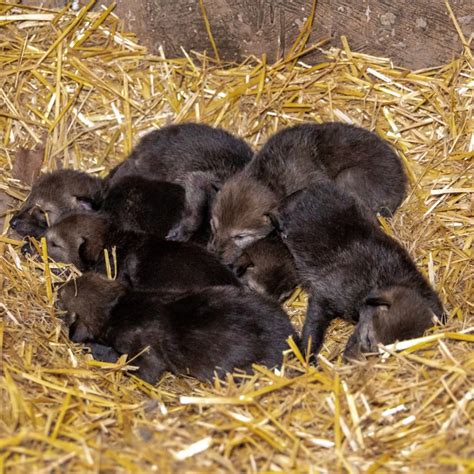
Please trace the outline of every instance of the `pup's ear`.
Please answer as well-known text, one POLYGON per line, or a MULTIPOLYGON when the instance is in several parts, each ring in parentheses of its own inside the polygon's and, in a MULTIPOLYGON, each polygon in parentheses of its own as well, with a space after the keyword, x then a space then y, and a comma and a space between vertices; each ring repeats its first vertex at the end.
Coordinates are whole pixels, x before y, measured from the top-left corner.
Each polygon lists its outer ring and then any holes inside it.
POLYGON ((254 265, 249 256, 244 252, 236 261, 232 266, 232 269, 235 275, 239 278, 245 273, 247 269, 253 267, 254 265))
POLYGON ((221 184, 213 183, 208 183, 206 191, 209 204, 211 207, 215 199, 222 186, 221 184))
POLYGON ((101 319, 107 319, 109 318, 114 307, 115 307, 119 300, 127 290, 127 286, 123 282, 116 280, 109 280, 104 274, 100 277, 107 281, 107 285, 101 293, 102 295, 102 302, 104 317, 101 319))
POLYGON ((272 211, 265 214, 264 215, 264 219, 266 223, 270 225, 278 232, 282 232, 282 224, 280 215, 278 211, 272 211))
POLYGON ((222 184, 218 183, 210 183, 209 187, 211 192, 215 194, 217 194, 220 190, 222 186, 222 184))
POLYGON ((279 206, 279 213, 283 215, 284 214, 288 215, 292 213, 303 195, 306 189, 301 189, 294 192, 280 201, 279 206))
POLYGON ((101 253, 103 249, 101 243, 90 239, 85 237, 81 237, 81 239, 78 250, 79 258, 85 269, 95 264, 99 259, 101 253))
POLYGON ((267 215, 276 231, 280 233, 282 237, 286 238, 286 230, 288 222, 288 218, 293 212, 296 206, 299 201, 304 190, 298 190, 283 199, 279 202, 278 209, 267 214, 267 215))

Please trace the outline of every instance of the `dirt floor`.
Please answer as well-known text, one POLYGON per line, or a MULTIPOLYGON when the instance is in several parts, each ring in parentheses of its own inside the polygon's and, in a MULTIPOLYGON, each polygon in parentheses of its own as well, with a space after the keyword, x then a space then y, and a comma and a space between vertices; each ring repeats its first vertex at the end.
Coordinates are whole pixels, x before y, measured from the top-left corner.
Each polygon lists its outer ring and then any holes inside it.
MULTIPOLYGON (((390 58, 396 65, 414 69, 436 66, 448 62, 464 47, 444 1, 420 0, 366 0, 362 1, 340 0, 318 0, 316 4, 316 13, 311 36, 311 42, 326 41, 328 45, 339 46, 342 34, 347 37, 352 50, 390 58)), ((241 61, 251 54, 260 57, 265 54, 268 62, 272 62, 288 53, 306 20, 312 14, 313 0, 293 0, 289 1, 269 0, 204 0, 203 4, 221 59, 228 61, 241 61)), ((183 55, 181 48, 214 54, 203 18, 203 11, 199 1, 145 0, 130 2, 126 0, 98 0, 93 7, 96 11, 115 2, 115 13, 124 20, 126 29, 138 35, 139 41, 156 54, 162 46, 168 57, 183 55)), ((458 22, 457 26, 468 40, 474 32, 474 6, 472 0, 450 0, 449 5, 458 22)), ((65 0, 23 0, 24 4, 56 8, 64 8, 65 0)), ((311 64, 322 60, 322 56, 316 51, 305 56, 305 61, 311 64)), ((84 6, 89 2, 81 0, 77 4, 84 6)))

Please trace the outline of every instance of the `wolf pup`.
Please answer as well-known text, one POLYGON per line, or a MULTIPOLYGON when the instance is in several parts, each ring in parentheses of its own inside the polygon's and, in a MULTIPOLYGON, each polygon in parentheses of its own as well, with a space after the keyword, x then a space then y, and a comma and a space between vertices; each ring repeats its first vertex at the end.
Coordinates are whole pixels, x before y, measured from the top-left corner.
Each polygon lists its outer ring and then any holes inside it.
POLYGON ((270 217, 278 210, 282 201, 292 194, 308 187, 316 179, 323 177, 331 179, 338 188, 353 196, 374 219, 377 212, 393 213, 405 197, 406 177, 401 163, 395 152, 386 142, 370 131, 357 127, 340 123, 328 123, 323 125, 305 124, 285 129, 273 135, 245 168, 228 180, 217 194, 212 207, 211 225, 213 229, 213 238, 208 246, 227 264, 233 263, 250 244, 268 235, 275 228, 270 217))
POLYGON ((392 238, 388 236, 363 213, 352 196, 339 190, 335 183, 329 180, 321 180, 292 198, 278 217, 280 230, 288 247, 294 258, 298 274, 310 297, 303 333, 303 344, 306 348, 310 337, 312 341, 312 351, 315 355, 322 345, 325 332, 332 318, 343 317, 358 324, 347 348, 346 356, 362 351, 372 351, 380 341, 385 344, 409 337, 421 336, 424 330, 432 326, 433 316, 443 317, 443 309, 438 296, 418 270, 407 252, 392 238))
POLYGON ((118 278, 136 289, 193 288, 214 285, 233 285, 240 286, 240 282, 230 269, 219 262, 217 258, 201 246, 193 243, 173 242, 151 235, 117 229, 106 216, 96 213, 85 213, 68 214, 46 230, 45 236, 49 255, 55 261, 72 264, 82 271, 92 270, 106 273, 104 253, 105 248, 111 257, 115 248, 117 262, 118 278))
POLYGON ((103 181, 86 173, 70 169, 65 169, 52 172, 39 177, 33 184, 30 194, 17 213, 13 215, 9 226, 23 237, 29 236, 39 239, 44 233, 49 225, 53 224, 65 213, 75 210, 93 210, 99 208, 102 200, 103 189, 103 181))
POLYGON ((116 281, 110 281, 95 273, 89 273, 65 285, 59 292, 60 305, 66 310, 65 322, 69 327, 69 336, 73 342, 91 343, 96 356, 110 359, 121 354, 128 354, 131 358, 137 355, 132 364, 139 367, 137 375, 149 383, 156 383, 166 370, 176 374, 187 374, 202 380, 212 380, 215 375, 222 376, 237 369, 251 373, 252 364, 261 364, 271 368, 281 364, 283 351, 288 348, 286 341, 289 336, 297 337, 287 316, 277 303, 242 288, 230 287, 213 287, 184 293, 178 298, 164 303, 160 293, 130 291, 116 281))
POLYGON ((215 128, 202 124, 187 123, 176 125, 171 125, 151 132, 144 136, 135 147, 128 159, 121 163, 111 171, 108 180, 111 185, 124 176, 135 175, 180 184, 185 190, 185 207, 182 218, 168 233, 168 239, 184 241, 188 240, 201 224, 208 204, 214 188, 219 188, 226 180, 244 167, 252 157, 252 150, 244 141, 219 128, 215 128))

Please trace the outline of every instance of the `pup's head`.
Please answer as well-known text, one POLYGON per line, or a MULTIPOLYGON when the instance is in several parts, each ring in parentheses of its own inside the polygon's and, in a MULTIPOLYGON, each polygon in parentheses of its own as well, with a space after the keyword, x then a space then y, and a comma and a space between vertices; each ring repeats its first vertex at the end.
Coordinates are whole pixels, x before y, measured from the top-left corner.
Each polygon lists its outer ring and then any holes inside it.
POLYGON ((433 325, 435 316, 427 301, 418 292, 409 288, 396 286, 385 289, 375 290, 367 297, 359 313, 359 321, 345 351, 345 358, 357 358, 362 352, 377 352, 379 343, 386 345, 399 341, 423 336, 424 331, 433 325))
POLYGON ((278 207, 278 199, 274 192, 258 181, 241 173, 235 176, 225 183, 216 196, 211 210, 211 227, 213 235, 208 247, 209 250, 217 254, 225 264, 232 264, 242 253, 245 248, 268 235, 274 228, 271 217, 278 207))
POLYGON ((234 272, 245 285, 257 292, 270 296, 278 301, 283 302, 291 293, 298 284, 298 280, 295 265, 292 256, 281 240, 277 235, 270 235, 265 238, 258 241, 246 248, 233 265, 234 272))
POLYGON ((32 236, 38 239, 43 235, 47 227, 55 223, 61 215, 72 210, 94 210, 99 207, 103 188, 102 180, 79 171, 67 169, 52 172, 42 176, 35 181, 29 196, 20 209, 11 219, 10 226, 22 236, 32 236))
POLYGON ((74 281, 69 282, 59 290, 59 306, 67 312, 62 318, 69 329, 69 337, 74 342, 100 342, 108 324, 112 310, 118 300, 126 291, 124 287, 116 281, 108 280, 104 277, 96 273, 86 273, 74 281))
POLYGON ((54 260, 60 262, 73 264, 82 271, 86 270, 96 263, 99 259, 104 248, 108 232, 110 231, 110 224, 107 219, 96 213, 77 212, 66 215, 46 230, 45 236, 48 248, 48 254, 54 260))

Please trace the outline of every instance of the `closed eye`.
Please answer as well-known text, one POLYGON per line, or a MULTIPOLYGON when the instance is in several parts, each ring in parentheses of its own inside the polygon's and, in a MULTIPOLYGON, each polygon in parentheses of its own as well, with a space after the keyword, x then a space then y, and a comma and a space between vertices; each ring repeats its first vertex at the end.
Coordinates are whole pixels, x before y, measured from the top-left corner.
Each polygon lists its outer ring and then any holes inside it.
POLYGON ((63 248, 62 246, 58 244, 54 241, 48 241, 48 247, 53 248, 63 248))

